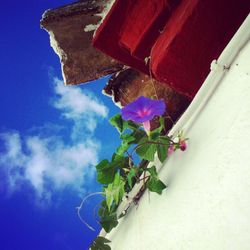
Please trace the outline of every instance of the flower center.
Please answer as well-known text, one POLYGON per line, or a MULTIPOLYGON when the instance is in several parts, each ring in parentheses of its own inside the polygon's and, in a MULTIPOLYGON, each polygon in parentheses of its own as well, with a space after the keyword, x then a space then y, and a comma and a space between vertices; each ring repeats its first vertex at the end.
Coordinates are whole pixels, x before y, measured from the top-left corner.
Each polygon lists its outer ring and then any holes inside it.
POLYGON ((143 110, 138 110, 137 114, 141 117, 144 117, 150 114, 151 114, 151 110, 149 109, 144 108, 143 110))

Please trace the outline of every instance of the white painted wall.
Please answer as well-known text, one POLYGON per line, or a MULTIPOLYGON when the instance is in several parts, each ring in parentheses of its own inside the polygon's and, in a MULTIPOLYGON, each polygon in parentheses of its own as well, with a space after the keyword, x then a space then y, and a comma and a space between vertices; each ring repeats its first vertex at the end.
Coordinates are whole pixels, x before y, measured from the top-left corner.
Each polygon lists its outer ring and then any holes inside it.
MULTIPOLYGON (((248 41, 232 63, 230 69, 219 83, 213 94, 211 95, 203 109, 195 118, 192 124, 186 131, 186 136, 190 138, 187 152, 177 152, 168 159, 161 170, 160 177, 169 186, 162 196, 146 192, 140 201, 138 206, 132 208, 120 223, 118 227, 105 237, 112 240, 111 246, 113 250, 241 250, 250 250, 250 244, 250 42, 248 41)), ((203 93, 205 93, 210 86, 203 86, 203 93)))

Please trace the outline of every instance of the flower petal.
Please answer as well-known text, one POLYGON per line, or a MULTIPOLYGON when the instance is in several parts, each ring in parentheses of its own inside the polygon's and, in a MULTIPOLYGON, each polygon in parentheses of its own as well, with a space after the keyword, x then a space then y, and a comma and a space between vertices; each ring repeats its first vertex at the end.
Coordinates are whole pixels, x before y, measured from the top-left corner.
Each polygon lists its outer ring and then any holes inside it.
POLYGON ((152 100, 152 99, 141 96, 133 102, 125 106, 122 110, 122 118, 125 120, 132 120, 132 121, 140 123, 152 120, 156 115, 161 115, 164 113, 166 106, 164 101, 162 100, 152 100))

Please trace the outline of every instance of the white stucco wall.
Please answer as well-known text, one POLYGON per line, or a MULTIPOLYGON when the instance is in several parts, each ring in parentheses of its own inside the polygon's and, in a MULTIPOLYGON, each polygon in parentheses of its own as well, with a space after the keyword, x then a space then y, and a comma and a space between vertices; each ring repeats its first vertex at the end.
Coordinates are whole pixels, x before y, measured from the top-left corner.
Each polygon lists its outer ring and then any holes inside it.
POLYGON ((160 172, 161 179, 170 187, 160 196, 156 194, 146 192, 141 199, 138 206, 132 208, 120 223, 118 227, 105 237, 112 240, 111 246, 113 250, 228 250, 250 250, 250 244, 250 42, 248 41, 244 48, 240 52, 206 104, 186 132, 186 137, 190 138, 187 151, 174 153, 166 162, 160 172))

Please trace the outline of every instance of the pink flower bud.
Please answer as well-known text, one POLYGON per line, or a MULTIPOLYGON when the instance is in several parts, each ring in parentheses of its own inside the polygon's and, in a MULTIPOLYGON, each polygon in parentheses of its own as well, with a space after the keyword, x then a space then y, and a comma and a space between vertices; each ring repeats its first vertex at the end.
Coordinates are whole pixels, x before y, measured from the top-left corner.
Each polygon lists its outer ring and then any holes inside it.
POLYGON ((168 149, 168 155, 171 155, 174 151, 174 146, 172 145, 170 145, 168 149))
POLYGON ((181 151, 185 151, 187 147, 186 141, 184 140, 182 141, 180 141, 180 149, 181 151))

